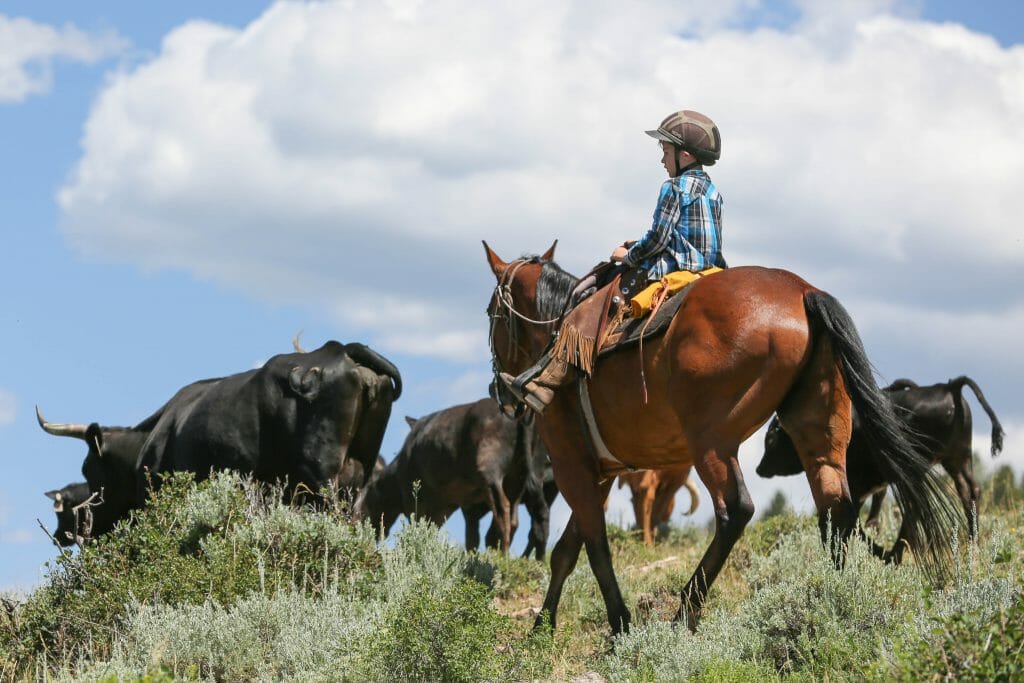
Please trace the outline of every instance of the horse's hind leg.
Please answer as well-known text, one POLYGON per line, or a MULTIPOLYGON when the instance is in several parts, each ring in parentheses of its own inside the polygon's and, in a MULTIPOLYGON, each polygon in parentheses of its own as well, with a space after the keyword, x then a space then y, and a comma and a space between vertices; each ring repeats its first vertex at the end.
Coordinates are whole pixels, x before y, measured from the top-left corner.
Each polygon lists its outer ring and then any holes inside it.
POLYGON ((787 397, 779 412, 780 423, 792 440, 803 465, 819 515, 819 526, 823 543, 831 537, 833 556, 838 567, 844 562, 845 545, 856 523, 857 510, 852 501, 846 469, 846 454, 852 431, 852 411, 850 399, 827 338, 820 340, 799 384, 787 397))
POLYGON ((715 533, 712 541, 682 593, 682 603, 675 617, 676 621, 684 620, 691 631, 696 629, 707 594, 737 540, 754 514, 754 505, 746 488, 736 455, 738 444, 725 449, 709 450, 694 463, 698 473, 710 493, 715 513, 715 533))

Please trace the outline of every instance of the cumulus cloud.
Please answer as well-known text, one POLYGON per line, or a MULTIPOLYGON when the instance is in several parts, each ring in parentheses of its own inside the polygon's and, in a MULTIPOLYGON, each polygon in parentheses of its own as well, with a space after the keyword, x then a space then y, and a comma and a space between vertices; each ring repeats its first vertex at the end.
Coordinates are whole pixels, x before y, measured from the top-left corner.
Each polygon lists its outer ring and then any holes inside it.
POLYGON ((17 412, 17 403, 15 395, 7 390, 0 388, 0 427, 3 427, 14 422, 17 412))
POLYGON ((528 2, 496 6, 444 0, 430 3, 280 3, 240 30, 197 21, 172 31, 152 61, 111 75, 85 126, 81 159, 59 195, 65 237, 82 254, 150 269, 181 269, 267 301, 317 306, 382 350, 479 361, 486 357, 484 306, 493 283, 479 244, 485 238, 505 258, 544 250, 557 236, 560 263, 578 273, 645 229, 662 177, 656 145, 640 132, 683 105, 712 114, 724 133, 724 157, 711 173, 726 197, 725 242, 730 261, 787 267, 845 299, 862 318, 924 320, 909 344, 924 348, 947 343, 969 313, 974 340, 1004 339, 997 353, 969 360, 994 367, 1012 353, 1006 327, 1020 324, 1024 303, 1024 233, 1015 218, 1023 213, 1024 47, 1005 48, 958 25, 926 23, 874 1, 844 3, 827 17, 805 2, 801 18, 785 29, 748 27, 749 2, 717 3, 714 10, 671 2, 638 3, 528 2))
POLYGON ((52 68, 54 60, 62 60, 91 64, 120 51, 126 46, 126 41, 113 32, 90 34, 69 23, 59 28, 35 22, 25 18, 11 17, 0 14, 0 102, 20 102, 31 96, 48 92, 52 86, 52 68))

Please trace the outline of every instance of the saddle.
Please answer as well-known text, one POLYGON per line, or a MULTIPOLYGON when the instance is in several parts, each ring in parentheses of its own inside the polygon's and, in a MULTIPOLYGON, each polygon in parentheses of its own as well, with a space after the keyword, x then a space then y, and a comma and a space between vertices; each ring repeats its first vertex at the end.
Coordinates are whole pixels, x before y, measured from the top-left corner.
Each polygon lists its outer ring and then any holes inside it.
POLYGON ((597 357, 604 356, 639 343, 644 339, 655 337, 663 334, 682 305, 692 285, 703 276, 719 271, 718 267, 696 273, 680 271, 659 282, 642 288, 638 291, 634 284, 629 288, 621 287, 623 296, 610 320, 606 321, 603 331, 598 336, 597 357))
POLYGON ((664 333, 681 306, 693 283, 667 298, 653 315, 640 318, 627 318, 622 315, 630 308, 625 304, 610 320, 605 334, 597 350, 598 358, 635 345, 642 339, 657 337, 664 333))

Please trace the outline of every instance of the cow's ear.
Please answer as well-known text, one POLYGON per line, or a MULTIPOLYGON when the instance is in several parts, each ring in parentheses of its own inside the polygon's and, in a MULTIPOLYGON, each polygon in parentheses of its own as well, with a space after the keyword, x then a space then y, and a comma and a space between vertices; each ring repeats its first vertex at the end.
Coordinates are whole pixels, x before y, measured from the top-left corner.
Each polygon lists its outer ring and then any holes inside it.
POLYGON ((103 457, 103 432, 102 428, 99 424, 94 422, 88 426, 85 435, 85 442, 89 445, 90 449, 94 448, 99 456, 103 457))
POLYGON ((411 428, 415 425, 418 420, 417 419, 410 416, 405 416, 405 420, 410 428, 411 428))
POLYGON ((61 491, 57 490, 45 492, 45 495, 53 501, 53 508, 54 512, 59 513, 63 511, 63 495, 61 491))
POLYGON ((322 369, 317 366, 307 369, 300 366, 295 366, 289 374, 289 385, 292 391, 307 401, 312 401, 316 399, 321 388, 322 382, 322 369))

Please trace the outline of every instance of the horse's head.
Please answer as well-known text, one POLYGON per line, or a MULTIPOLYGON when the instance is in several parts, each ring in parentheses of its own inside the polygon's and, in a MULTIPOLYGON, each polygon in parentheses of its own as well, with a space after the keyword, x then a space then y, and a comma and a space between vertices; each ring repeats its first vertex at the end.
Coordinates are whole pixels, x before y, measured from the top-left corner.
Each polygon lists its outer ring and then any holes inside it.
POLYGON ((536 361, 547 347, 565 309, 576 278, 564 271, 552 261, 557 240, 543 255, 523 257, 506 263, 484 242, 487 259, 497 283, 488 306, 490 347, 495 378, 490 389, 491 395, 507 414, 516 401, 497 376, 500 371, 517 376, 536 361))

